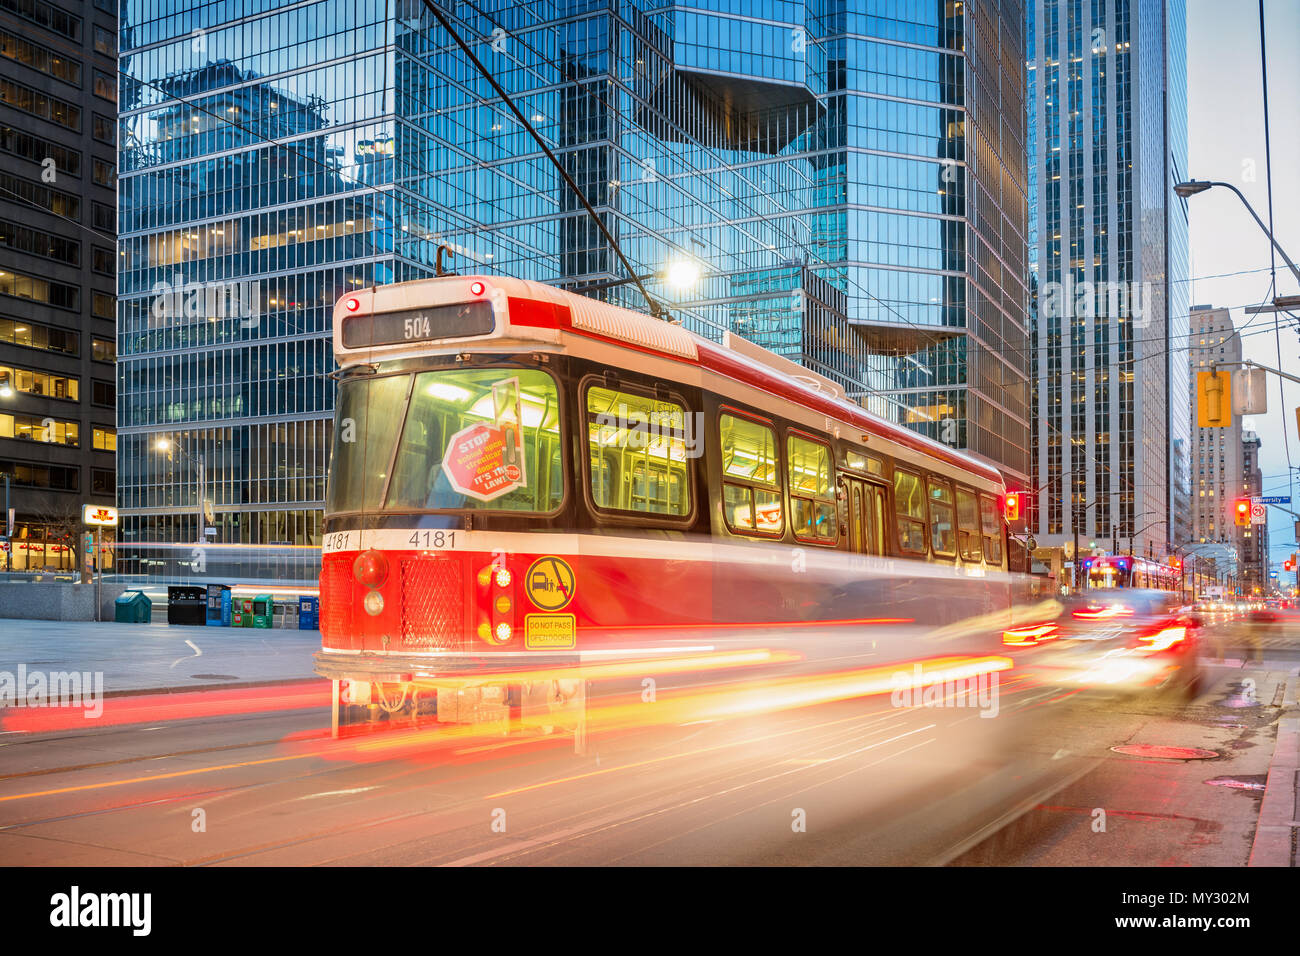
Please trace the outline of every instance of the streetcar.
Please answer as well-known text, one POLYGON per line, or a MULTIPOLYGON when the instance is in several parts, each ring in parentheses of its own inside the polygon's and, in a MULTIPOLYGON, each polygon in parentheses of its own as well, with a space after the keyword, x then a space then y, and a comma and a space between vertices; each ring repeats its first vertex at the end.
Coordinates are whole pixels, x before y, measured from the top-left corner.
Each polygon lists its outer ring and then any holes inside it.
POLYGON ((1181 567, 1162 563, 1138 556, 1105 555, 1084 560, 1090 589, 1126 589, 1131 588, 1181 592, 1184 582, 1181 567))
POLYGON ((842 386, 733 334, 716 343, 668 322, 528 280, 476 275, 434 278, 352 291, 337 301, 333 318, 339 384, 327 496, 320 591, 322 644, 315 670, 335 683, 335 714, 389 712, 419 695, 440 721, 464 720, 488 706, 517 706, 520 690, 508 677, 522 669, 638 658, 718 639, 726 630, 781 632, 796 642, 807 626, 847 627, 890 621, 933 627, 1009 610, 1019 576, 1009 572, 1003 480, 996 467, 873 415, 846 397, 842 386), (470 704, 462 690, 470 676, 478 689, 470 704), (486 676, 503 674, 499 687, 484 689, 486 676))

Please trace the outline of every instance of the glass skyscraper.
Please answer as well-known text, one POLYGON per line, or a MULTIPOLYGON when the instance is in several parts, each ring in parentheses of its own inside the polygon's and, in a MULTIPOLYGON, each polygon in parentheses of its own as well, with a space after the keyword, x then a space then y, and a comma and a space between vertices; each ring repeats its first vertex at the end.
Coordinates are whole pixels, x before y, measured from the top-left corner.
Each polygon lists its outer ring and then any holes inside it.
MULTIPOLYGON (((714 339, 730 329, 827 375, 878 412, 1023 474, 1027 468, 1024 344, 1025 197, 1022 12, 1019 2, 758 1, 699 0, 659 6, 632 0, 545 0, 529 3, 464 0, 439 7, 556 153, 641 274, 690 258, 704 270, 698 287, 679 293, 657 278, 646 285, 685 326, 714 339)), ((262 573, 312 578, 333 405, 331 305, 347 289, 433 275, 438 247, 448 247, 456 271, 510 274, 576 289, 623 278, 617 260, 553 166, 419 0, 242 1, 205 5, 124 0, 122 35, 120 268, 120 506, 141 570, 184 575, 201 553, 174 545, 201 540, 199 502, 209 500, 215 542, 268 546, 262 573)), ((633 285, 596 293, 633 308, 646 308, 633 285)))
POLYGON ((1077 534, 1082 546, 1113 547, 1161 557, 1176 537, 1176 514, 1187 509, 1189 420, 1186 361, 1181 358, 1187 342, 1189 253, 1186 207, 1171 188, 1187 176, 1185 8, 1182 0, 1035 0, 1028 24, 1031 189, 1030 248, 1034 445, 1030 525, 1041 545, 1060 545, 1077 534))

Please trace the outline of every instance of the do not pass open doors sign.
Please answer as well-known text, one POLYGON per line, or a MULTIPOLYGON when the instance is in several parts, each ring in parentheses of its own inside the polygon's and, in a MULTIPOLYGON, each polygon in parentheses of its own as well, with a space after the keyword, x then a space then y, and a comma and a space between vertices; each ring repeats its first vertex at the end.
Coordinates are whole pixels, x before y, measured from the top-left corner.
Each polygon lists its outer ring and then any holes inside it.
POLYGON ((443 470, 453 488, 459 493, 481 501, 491 501, 518 488, 527 487, 519 381, 517 377, 494 383, 491 392, 493 420, 472 424, 451 435, 442 463, 443 470))

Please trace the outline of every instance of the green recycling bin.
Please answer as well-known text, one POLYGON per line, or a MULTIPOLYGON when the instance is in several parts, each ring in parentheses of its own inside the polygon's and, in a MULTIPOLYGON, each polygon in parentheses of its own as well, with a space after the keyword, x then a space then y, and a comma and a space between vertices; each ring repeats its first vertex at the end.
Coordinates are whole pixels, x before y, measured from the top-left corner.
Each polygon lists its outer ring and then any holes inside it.
POLYGON ((122 593, 115 600, 115 623, 151 623, 151 616, 152 604, 147 595, 140 591, 122 593))
POLYGON ((262 594, 252 599, 252 628, 272 628, 274 612, 274 599, 272 595, 262 594))

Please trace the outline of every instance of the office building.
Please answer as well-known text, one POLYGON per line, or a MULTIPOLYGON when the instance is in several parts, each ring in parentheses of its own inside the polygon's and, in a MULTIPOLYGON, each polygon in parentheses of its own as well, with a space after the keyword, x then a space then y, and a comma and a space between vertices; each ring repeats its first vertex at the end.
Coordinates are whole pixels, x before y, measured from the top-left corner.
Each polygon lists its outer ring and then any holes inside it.
POLYGON ((1042 545, 1062 545, 1076 534, 1084 542, 1132 544, 1132 552, 1162 558, 1180 540, 1178 513, 1187 507, 1180 458, 1190 439, 1186 365, 1177 347, 1187 336, 1188 235, 1185 203, 1171 189, 1187 175, 1185 8, 1182 0, 1033 0, 1028 31, 1031 181, 1030 244, 1033 466, 1030 525, 1042 545))
MULTIPOLYGON (((1241 529, 1234 523, 1233 502, 1243 495, 1246 487, 1243 475, 1242 432, 1240 418, 1233 414, 1230 427, 1195 427, 1191 464, 1193 481, 1192 513, 1192 534, 1196 543, 1225 543, 1238 548, 1241 541, 1241 529)), ((1242 356, 1242 344, 1228 309, 1199 305, 1192 307, 1189 358, 1189 410, 1196 408, 1196 373, 1210 370, 1215 362, 1240 363, 1242 356)))
MULTIPOLYGON (((1265 594, 1269 586, 1269 565, 1268 524, 1264 523, 1241 529, 1242 577, 1243 586, 1248 594, 1265 594)), ((1263 496, 1263 475, 1260 463, 1261 440, 1254 430, 1246 429, 1242 435, 1242 479, 1241 494, 1246 497, 1263 496)))
MULTIPOLYGON (((74 570, 80 565, 83 503, 113 505, 115 490, 115 286, 116 71, 117 35, 116 4, 107 0, 0 0, 0 474, 8 477, 8 507, 14 511, 13 540, 2 565, 17 570, 74 570)), ((0 535, 8 529, 0 514, 0 535)))

